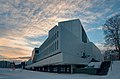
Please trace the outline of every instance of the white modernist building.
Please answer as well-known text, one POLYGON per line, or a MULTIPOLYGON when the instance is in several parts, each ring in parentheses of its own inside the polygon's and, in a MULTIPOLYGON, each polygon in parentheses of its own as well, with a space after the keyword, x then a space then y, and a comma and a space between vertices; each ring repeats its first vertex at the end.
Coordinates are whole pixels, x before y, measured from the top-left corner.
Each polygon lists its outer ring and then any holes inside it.
POLYGON ((37 61, 30 65, 26 66, 26 68, 33 67, 38 67, 49 66, 62 65, 60 66, 67 65, 71 66, 84 65, 88 65, 89 62, 94 61, 103 61, 103 57, 99 49, 91 42, 89 40, 81 23, 79 19, 74 19, 76 20, 72 20, 60 22, 58 23, 58 27, 57 25, 50 30, 48 36, 48 37, 45 41, 39 48, 39 53, 34 57, 36 57, 34 61, 37 61))

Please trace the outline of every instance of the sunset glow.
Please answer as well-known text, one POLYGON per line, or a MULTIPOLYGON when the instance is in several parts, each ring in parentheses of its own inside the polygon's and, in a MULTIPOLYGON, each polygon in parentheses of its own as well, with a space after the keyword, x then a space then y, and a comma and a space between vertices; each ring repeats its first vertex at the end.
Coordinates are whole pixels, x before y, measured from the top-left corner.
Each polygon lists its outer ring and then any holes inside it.
POLYGON ((47 37, 48 31, 58 23, 58 22, 66 20, 75 19, 80 19, 87 34, 91 41, 94 42, 103 52, 105 49, 102 43, 104 43, 104 35, 102 30, 102 26, 109 17, 110 19, 110 17, 120 13, 120 0, 0 0, 0 57, 1 59, 0 60, 3 60, 5 58, 15 58, 19 60, 25 60, 28 58, 18 58, 21 57, 30 57, 32 53, 31 54, 32 50, 36 47, 39 47, 44 41, 47 37))

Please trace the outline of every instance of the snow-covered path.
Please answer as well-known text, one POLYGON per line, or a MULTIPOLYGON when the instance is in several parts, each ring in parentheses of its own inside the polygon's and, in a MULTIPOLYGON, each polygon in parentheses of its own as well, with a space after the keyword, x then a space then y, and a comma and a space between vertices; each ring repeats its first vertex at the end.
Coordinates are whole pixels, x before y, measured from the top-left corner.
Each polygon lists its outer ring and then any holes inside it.
POLYGON ((96 76, 83 74, 60 74, 54 73, 40 72, 33 71, 23 70, 21 72, 21 69, 16 69, 15 71, 11 71, 8 69, 0 69, 0 79, 101 79, 101 77, 100 76, 96 76))
POLYGON ((110 67, 108 74, 109 75, 103 76, 90 75, 84 74, 61 74, 55 73, 43 72, 33 71, 25 70, 17 69, 13 71, 12 71, 9 69, 0 69, 0 79, 120 79, 120 61, 117 61, 113 62, 112 68, 112 72, 110 67))

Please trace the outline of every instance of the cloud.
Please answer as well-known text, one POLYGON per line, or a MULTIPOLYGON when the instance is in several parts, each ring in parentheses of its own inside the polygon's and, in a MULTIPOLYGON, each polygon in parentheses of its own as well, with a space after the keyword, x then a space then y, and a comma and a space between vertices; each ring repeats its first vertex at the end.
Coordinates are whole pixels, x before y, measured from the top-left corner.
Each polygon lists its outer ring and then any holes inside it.
POLYGON ((101 51, 101 53, 105 54, 104 53, 107 49, 108 48, 104 46, 104 43, 95 43, 95 44, 101 51))
POLYGON ((33 46, 36 47, 40 47, 41 43, 42 44, 45 39, 47 39, 47 36, 46 35, 42 36, 41 35, 39 36, 34 36, 30 37, 28 36, 24 38, 28 41, 26 41, 28 44, 28 46, 33 47, 33 46))
POLYGON ((26 56, 16 57, 7 57, 0 55, 0 61, 4 61, 2 60, 6 61, 15 62, 15 64, 19 64, 24 61, 28 61, 26 60, 30 59, 30 56, 26 56))
POLYGON ((104 52, 111 49, 115 49, 115 47, 113 46, 105 46, 105 44, 103 43, 95 43, 96 46, 100 49, 102 54, 106 53, 104 52))
MULTIPOLYGON (((95 24, 96 22, 101 23, 100 19, 103 21, 107 17, 113 14, 114 11, 113 8, 119 1, 120 0, 113 1, 115 0, 106 1, 108 0, 103 0, 97 1, 99 0, 0 0, 0 53, 1 55, 9 57, 9 56, 14 57, 31 55, 31 51, 32 51, 34 47, 39 47, 47 37, 48 33, 48 31, 58 23, 58 22, 71 19, 79 18, 87 31, 87 32, 91 32, 97 30, 97 31, 101 30, 101 27, 102 26, 98 27, 100 25, 95 24), (93 24, 95 25, 90 25, 93 24)), ((120 9, 120 8, 116 8, 119 9, 120 9)))
POLYGON ((2 51, 0 51, 0 54, 8 57, 12 57, 13 56, 14 57, 19 56, 23 56, 30 55, 30 53, 33 48, 32 49, 29 45, 28 47, 29 44, 25 42, 26 40, 22 38, 1 38, 0 43, 0 50, 4 50, 2 51))
POLYGON ((0 55, 0 59, 6 58, 5 57, 5 56, 0 55))
POLYGON ((119 12, 116 12, 106 17, 108 18, 108 19, 116 15, 120 14, 120 10, 119 12))
POLYGON ((30 57, 31 56, 28 56, 24 57, 17 57, 20 59, 29 59, 30 57))
POLYGON ((90 28, 86 30, 86 32, 90 32, 102 30, 103 26, 101 26, 94 28, 90 28))
POLYGON ((46 34, 45 36, 39 36, 27 37, 29 36, 25 37, 27 40, 34 41, 38 41, 36 42, 41 41, 39 42, 45 41, 43 40, 47 38, 46 34))

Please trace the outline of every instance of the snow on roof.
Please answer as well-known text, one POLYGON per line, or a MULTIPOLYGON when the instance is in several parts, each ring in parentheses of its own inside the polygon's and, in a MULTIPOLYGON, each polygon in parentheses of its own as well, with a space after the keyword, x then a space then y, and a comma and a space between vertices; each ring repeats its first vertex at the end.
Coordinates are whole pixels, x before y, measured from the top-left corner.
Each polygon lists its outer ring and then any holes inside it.
POLYGON ((92 67, 93 66, 95 68, 100 68, 100 66, 102 62, 92 62, 88 64, 88 67, 92 67))

